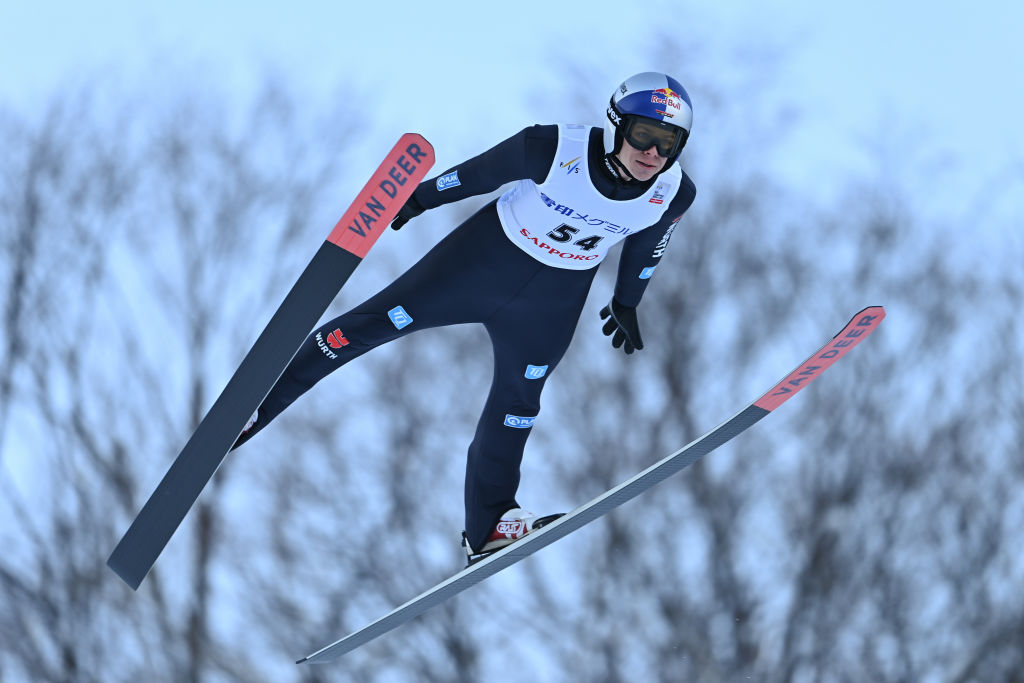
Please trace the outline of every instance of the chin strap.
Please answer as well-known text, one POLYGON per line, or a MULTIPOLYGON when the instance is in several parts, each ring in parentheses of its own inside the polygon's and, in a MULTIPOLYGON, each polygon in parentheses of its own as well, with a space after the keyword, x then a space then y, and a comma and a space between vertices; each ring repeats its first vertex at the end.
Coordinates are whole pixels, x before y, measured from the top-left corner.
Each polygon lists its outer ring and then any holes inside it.
POLYGON ((604 160, 607 169, 616 180, 620 182, 625 182, 622 176, 625 175, 630 181, 639 182, 628 170, 614 154, 609 153, 605 155, 604 160))

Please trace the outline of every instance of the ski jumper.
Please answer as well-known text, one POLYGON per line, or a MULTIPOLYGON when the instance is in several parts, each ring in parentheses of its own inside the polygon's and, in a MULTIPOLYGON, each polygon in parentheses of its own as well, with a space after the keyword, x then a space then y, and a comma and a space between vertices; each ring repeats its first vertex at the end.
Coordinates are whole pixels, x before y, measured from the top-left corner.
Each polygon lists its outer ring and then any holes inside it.
POLYGON ((261 406, 259 419, 247 439, 325 376, 381 344, 419 330, 464 323, 481 323, 493 344, 495 374, 468 452, 464 493, 467 537, 472 547, 480 547, 503 512, 519 506, 516 499, 525 444, 540 411, 540 394, 570 343, 599 263, 614 244, 624 241, 614 295, 619 304, 637 306, 678 221, 695 198, 694 184, 676 164, 646 183, 621 181, 605 158, 600 128, 568 125, 530 126, 484 153, 420 184, 412 198, 423 210, 493 191, 510 181, 516 184, 453 230, 412 267, 370 299, 318 328, 308 337, 261 406))

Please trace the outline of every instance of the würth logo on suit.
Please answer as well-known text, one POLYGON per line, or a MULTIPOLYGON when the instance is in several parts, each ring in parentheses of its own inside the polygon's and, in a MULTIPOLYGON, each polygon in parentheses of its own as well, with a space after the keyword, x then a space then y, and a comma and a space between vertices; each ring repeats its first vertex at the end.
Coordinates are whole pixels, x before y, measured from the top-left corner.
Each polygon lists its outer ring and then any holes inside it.
POLYGON ((322 330, 317 332, 315 338, 317 345, 326 357, 334 361, 339 356, 330 349, 339 349, 350 344, 349 340, 345 337, 340 329, 336 329, 328 334, 326 342, 324 339, 322 330))
POLYGON ((350 342, 344 336, 340 329, 336 329, 328 335, 327 341, 331 348, 335 349, 339 349, 344 346, 347 346, 350 342))

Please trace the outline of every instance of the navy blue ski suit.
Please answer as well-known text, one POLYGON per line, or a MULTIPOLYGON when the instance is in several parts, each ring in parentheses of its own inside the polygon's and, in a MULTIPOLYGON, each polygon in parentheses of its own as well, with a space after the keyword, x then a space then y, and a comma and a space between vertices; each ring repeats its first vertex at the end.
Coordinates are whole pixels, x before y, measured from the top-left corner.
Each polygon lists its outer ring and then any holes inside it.
MULTIPOLYGON (((465 484, 466 535, 472 547, 480 548, 503 512, 515 507, 524 447, 540 408, 540 393, 571 341, 597 268, 571 270, 543 264, 511 242, 504 232, 493 200, 447 235, 418 262, 381 291, 348 312, 320 326, 307 339, 259 409, 259 419, 240 445, 326 375, 379 345, 418 330, 463 323, 482 323, 490 335, 494 357, 494 379, 468 451, 465 484)), ((455 188, 433 178, 420 184, 409 202, 419 211, 495 190, 503 184, 525 178, 541 184, 553 166, 559 135, 558 126, 531 126, 484 153, 446 171, 440 178, 456 173, 460 183, 455 188)), ((624 239, 614 297, 621 306, 637 306, 675 225, 694 200, 695 188, 684 172, 682 185, 658 222, 624 239)), ((623 181, 606 160, 600 128, 590 130, 588 149, 590 179, 599 192, 610 199, 631 199, 643 194, 652 184, 623 181)))

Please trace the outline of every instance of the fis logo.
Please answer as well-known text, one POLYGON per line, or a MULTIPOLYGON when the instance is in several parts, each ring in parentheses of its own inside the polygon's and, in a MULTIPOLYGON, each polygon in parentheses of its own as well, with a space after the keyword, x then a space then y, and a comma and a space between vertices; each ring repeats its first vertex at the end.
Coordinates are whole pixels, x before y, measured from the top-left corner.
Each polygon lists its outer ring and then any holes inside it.
POLYGON ((536 417, 529 417, 515 416, 510 414, 506 414, 504 422, 504 426, 520 429, 526 429, 531 428, 534 424, 536 417))
POLYGON ((405 310, 402 306, 398 306, 388 311, 388 315, 396 329, 400 330, 412 323, 413 319, 405 310))
POLYGON ((568 174, 579 173, 579 160, 583 157, 576 157, 576 158, 566 162, 560 164, 560 168, 565 168, 567 173, 568 174))
POLYGON ((436 187, 438 191, 441 191, 455 187, 462 185, 458 176, 458 172, 457 170, 438 177, 436 181, 436 187))

